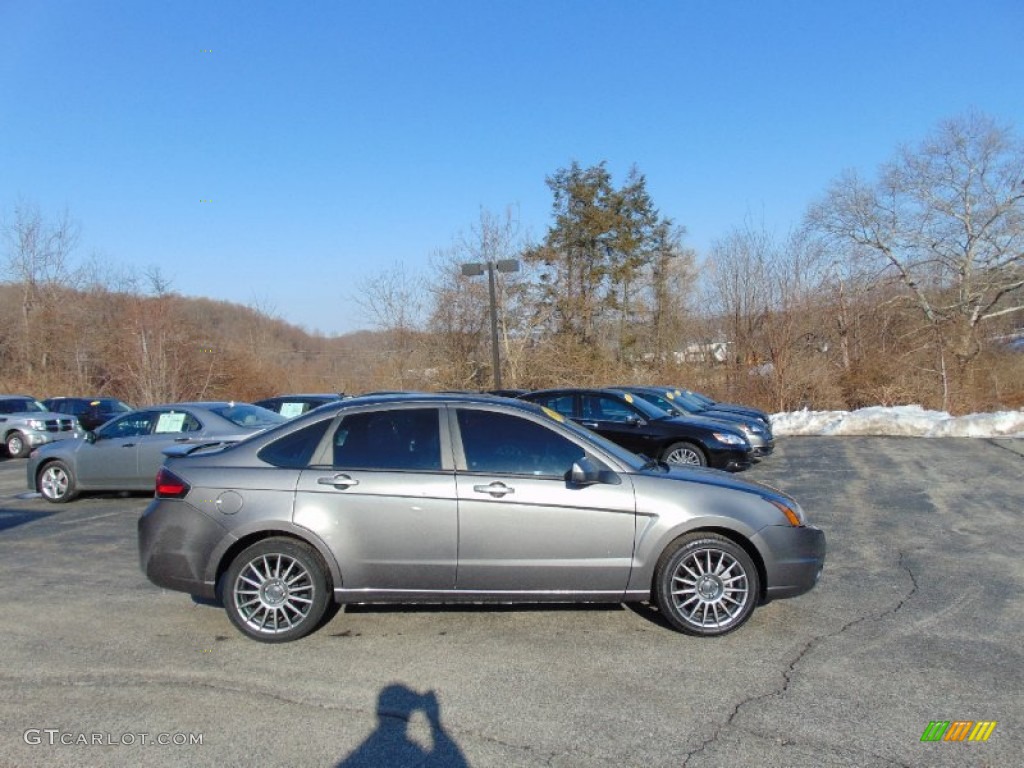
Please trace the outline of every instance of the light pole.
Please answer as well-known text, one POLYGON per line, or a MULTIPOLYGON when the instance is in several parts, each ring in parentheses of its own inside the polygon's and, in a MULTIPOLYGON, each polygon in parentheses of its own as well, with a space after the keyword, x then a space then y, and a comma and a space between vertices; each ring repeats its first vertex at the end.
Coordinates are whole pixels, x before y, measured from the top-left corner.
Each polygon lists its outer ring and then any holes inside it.
POLYGON ((495 272, 510 273, 518 271, 520 263, 515 258, 495 261, 465 263, 461 265, 462 275, 468 277, 481 276, 486 269, 488 274, 489 292, 489 304, 492 348, 492 366, 495 389, 502 389, 502 383, 498 341, 495 272))

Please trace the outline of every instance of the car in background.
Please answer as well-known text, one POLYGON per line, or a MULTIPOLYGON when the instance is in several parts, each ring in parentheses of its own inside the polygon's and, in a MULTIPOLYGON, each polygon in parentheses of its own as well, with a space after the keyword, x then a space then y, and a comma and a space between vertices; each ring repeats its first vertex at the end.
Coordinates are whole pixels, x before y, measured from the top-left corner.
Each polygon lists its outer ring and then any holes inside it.
POLYGON ((758 604, 807 592, 817 583, 825 560, 825 539, 794 499, 775 489, 718 472, 642 459, 551 411, 526 402, 483 395, 408 394, 354 398, 330 404, 252 438, 215 450, 170 449, 158 476, 155 496, 137 523, 140 567, 154 585, 222 603, 234 627, 249 638, 274 644, 303 637, 325 623, 335 603, 432 603, 656 602, 665 621, 679 631, 698 636, 721 636, 742 626, 758 604))
POLYGON ((766 457, 772 454, 775 446, 774 437, 770 425, 752 416, 702 407, 689 398, 670 389, 661 387, 624 387, 617 387, 643 399, 670 413, 674 413, 684 417, 695 417, 712 419, 739 427, 751 444, 754 456, 758 458, 766 457))
POLYGON ((29 455, 33 448, 50 443, 80 436, 82 429, 76 417, 50 411, 40 402, 34 398, 22 395, 0 395, 0 434, 3 446, 11 458, 22 458, 29 455))
POLYGON ((749 467, 753 462, 752 446, 739 427, 715 420, 674 415, 640 398, 618 389, 586 389, 572 388, 542 390, 522 395, 522 399, 542 405, 574 421, 631 451, 672 464, 691 464, 738 472, 749 467))
POLYGON ((738 413, 756 418, 770 425, 770 416, 764 411, 755 407, 717 401, 704 394, 683 388, 669 388, 676 392, 677 396, 684 396, 690 399, 694 405, 698 405, 710 410, 738 413))
POLYGON ((294 418, 324 404, 344 399, 344 394, 334 393, 322 393, 320 394, 304 394, 282 395, 256 401, 252 404, 274 411, 287 418, 294 418))
POLYGON ((92 431, 113 418, 133 410, 130 406, 115 398, 105 397, 53 397, 41 401, 50 411, 75 416, 85 430, 92 431))
POLYGON ((164 459, 163 450, 176 445, 196 446, 234 442, 286 421, 281 415, 251 404, 228 402, 194 402, 160 405, 134 411, 115 418, 82 438, 43 446, 32 452, 26 469, 28 487, 53 503, 67 502, 84 492, 109 491, 153 491, 157 472, 164 459))

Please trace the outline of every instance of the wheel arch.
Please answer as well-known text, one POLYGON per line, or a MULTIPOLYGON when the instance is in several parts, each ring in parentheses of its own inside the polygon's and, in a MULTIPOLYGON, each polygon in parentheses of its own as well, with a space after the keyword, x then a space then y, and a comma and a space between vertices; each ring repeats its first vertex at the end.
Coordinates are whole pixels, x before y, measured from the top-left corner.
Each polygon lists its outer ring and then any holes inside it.
POLYGON ((658 546, 654 547, 650 556, 630 580, 630 592, 654 594, 654 587, 657 576, 657 565, 668 550, 682 538, 696 534, 717 534, 727 539, 748 554, 758 570, 758 604, 763 604, 767 597, 767 573, 764 558, 755 544, 739 530, 707 521, 692 527, 673 530, 669 536, 659 541, 658 546))
POLYGON ((281 538, 290 539, 310 546, 321 560, 330 579, 330 589, 333 602, 333 590, 342 585, 342 576, 337 561, 325 543, 309 530, 292 524, 283 524, 279 523, 276 527, 254 529, 246 532, 220 545, 215 551, 210 559, 210 570, 207 575, 207 580, 213 584, 217 599, 222 599, 220 592, 221 579, 237 555, 250 546, 260 541, 271 538, 281 538))
POLYGON ((657 574, 657 566, 666 551, 682 538, 695 534, 717 534, 726 538, 744 550, 750 557, 753 562, 758 573, 759 588, 758 593, 758 604, 766 603, 767 589, 767 574, 764 559, 761 553, 751 540, 740 532, 730 528, 711 524, 680 531, 665 543, 658 553, 651 568, 649 586, 653 596, 657 574))

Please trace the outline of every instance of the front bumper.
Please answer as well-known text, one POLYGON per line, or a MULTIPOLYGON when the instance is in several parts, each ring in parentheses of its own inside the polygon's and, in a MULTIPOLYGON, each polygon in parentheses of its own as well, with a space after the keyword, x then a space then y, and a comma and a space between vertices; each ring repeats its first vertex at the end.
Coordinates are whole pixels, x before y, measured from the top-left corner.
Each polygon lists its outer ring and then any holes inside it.
POLYGON ((814 589, 822 574, 826 553, 826 539, 823 531, 815 526, 770 526, 758 532, 751 540, 763 555, 766 575, 765 601, 794 597, 814 589))

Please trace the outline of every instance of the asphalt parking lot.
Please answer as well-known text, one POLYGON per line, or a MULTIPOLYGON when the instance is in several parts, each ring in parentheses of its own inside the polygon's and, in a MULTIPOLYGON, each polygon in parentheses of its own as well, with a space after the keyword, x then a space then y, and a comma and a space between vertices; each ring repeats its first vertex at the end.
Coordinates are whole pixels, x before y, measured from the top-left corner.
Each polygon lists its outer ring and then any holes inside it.
POLYGON ((25 497, 24 461, 0 459, 0 607, 5 629, 0 647, 0 766, 690 766, 1010 766, 1024 754, 1024 563, 1024 441, 846 437, 780 439, 776 454, 745 474, 793 493, 828 537, 829 555, 822 583, 808 595, 762 607, 740 631, 716 640, 692 639, 665 628, 653 611, 621 607, 351 607, 310 638, 277 647, 248 641, 231 626, 222 610, 152 586, 138 569, 135 531, 146 497, 91 497, 60 506, 25 497), (921 742, 931 721, 997 722, 987 742, 921 742))

